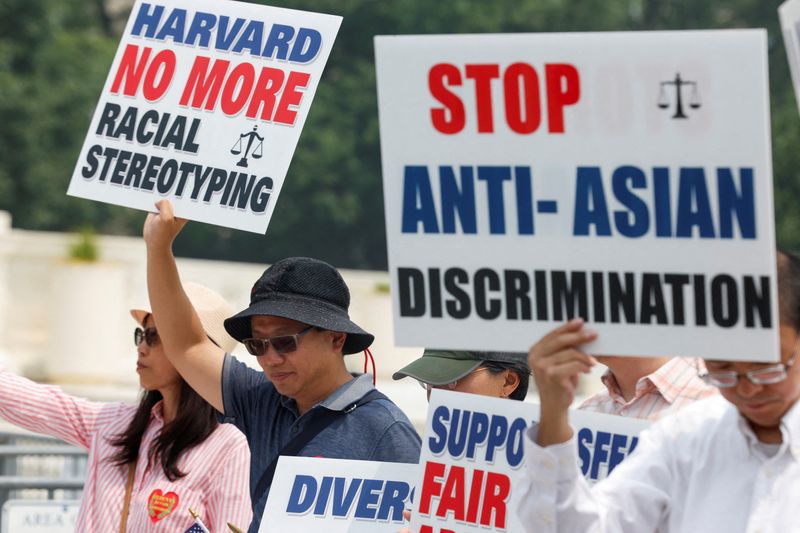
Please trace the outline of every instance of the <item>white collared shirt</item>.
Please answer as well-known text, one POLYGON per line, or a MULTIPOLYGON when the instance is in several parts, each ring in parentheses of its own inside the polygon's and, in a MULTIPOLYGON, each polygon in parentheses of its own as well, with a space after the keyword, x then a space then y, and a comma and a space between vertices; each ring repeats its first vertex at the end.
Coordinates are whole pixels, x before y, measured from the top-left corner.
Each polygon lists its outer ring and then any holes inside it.
POLYGON ((576 440, 544 448, 536 444, 536 425, 530 429, 526 438, 526 466, 523 480, 525 493, 518 512, 528 531, 537 532, 689 533, 723 532, 772 533, 800 532, 800 401, 784 415, 781 425, 783 441, 776 454, 770 456, 735 407, 720 397, 713 397, 694 404, 656 423, 642 433, 636 450, 606 479, 590 487, 579 471, 576 440))

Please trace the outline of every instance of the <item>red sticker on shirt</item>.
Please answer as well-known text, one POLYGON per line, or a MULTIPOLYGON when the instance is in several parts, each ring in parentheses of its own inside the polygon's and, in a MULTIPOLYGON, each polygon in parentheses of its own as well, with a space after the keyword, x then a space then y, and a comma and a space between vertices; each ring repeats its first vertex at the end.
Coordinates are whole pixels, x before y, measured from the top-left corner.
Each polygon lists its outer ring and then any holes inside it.
POLYGON ((153 523, 157 522, 171 513, 177 507, 179 499, 178 495, 174 492, 168 492, 164 494, 161 489, 155 489, 150 495, 148 499, 148 514, 153 523))

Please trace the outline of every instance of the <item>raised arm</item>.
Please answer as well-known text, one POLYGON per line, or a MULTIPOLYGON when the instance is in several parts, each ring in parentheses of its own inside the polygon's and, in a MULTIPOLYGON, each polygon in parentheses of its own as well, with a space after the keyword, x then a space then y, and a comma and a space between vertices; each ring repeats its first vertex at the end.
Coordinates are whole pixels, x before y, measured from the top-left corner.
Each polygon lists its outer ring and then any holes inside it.
POLYGON ((125 413, 126 407, 122 404, 94 402, 67 394, 57 386, 40 384, 14 374, 0 367, 0 418, 33 432, 45 434, 88 449, 97 427, 105 420, 116 420, 125 413))
POLYGON ((182 287, 172 250, 174 240, 185 225, 187 220, 175 218, 170 200, 162 200, 156 203, 158 213, 148 214, 144 227, 143 234, 147 249, 147 280, 149 297, 156 326, 167 357, 176 369, 192 388, 220 412, 224 411, 221 380, 224 352, 206 336, 199 318, 182 287))
POLYGON ((573 432, 568 420, 568 409, 573 401, 580 374, 589 372, 596 363, 595 359, 580 350, 580 345, 593 341, 596 337, 596 333, 584 328, 583 319, 573 319, 544 336, 529 351, 529 362, 539 392, 541 413, 538 428, 537 443, 543 447, 566 442, 572 437, 573 432))

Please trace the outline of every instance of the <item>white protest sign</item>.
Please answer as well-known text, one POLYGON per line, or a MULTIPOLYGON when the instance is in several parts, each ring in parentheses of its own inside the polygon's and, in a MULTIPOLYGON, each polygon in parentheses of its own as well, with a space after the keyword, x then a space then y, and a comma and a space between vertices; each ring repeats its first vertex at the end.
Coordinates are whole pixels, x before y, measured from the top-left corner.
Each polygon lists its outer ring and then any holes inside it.
MULTIPOLYGON (((412 516, 412 530, 421 533, 462 533, 494 531, 525 531, 516 512, 523 487, 519 482, 525 465, 524 438, 529 424, 539 417, 539 407, 529 403, 433 389, 431 395, 420 460, 420 473, 412 516)), ((602 479, 636 447, 638 433, 650 422, 588 412, 570 411, 570 420, 578 436, 578 455, 583 472, 590 481, 602 479)))
POLYGON ((247 231, 265 233, 342 17, 230 1, 208 0, 136 0, 92 120, 68 190, 69 195, 145 210, 153 210, 154 203, 161 198, 171 198, 177 216, 247 231))
POLYGON ((787 0, 778 9, 784 41, 785 48, 791 72, 796 99, 800 109, 800 0, 787 0))
POLYGON ((418 464, 412 464, 302 457, 280 457, 265 508, 259 532, 298 533, 312 531, 324 531, 328 533, 370 533, 379 532, 396 533, 404 524, 402 513, 404 509, 410 509, 414 483, 418 476, 418 464))
POLYGON ((80 502, 76 500, 47 501, 25 500, 8 500, 2 506, 2 533, 71 533, 75 531, 80 502))
POLYGON ((541 335, 575 315, 583 316, 600 335, 589 351, 601 354, 665 356, 687 355, 740 360, 777 360, 779 356, 766 36, 763 30, 553 34, 385 36, 375 38, 386 220, 396 337, 398 345, 526 351, 541 335))
MULTIPOLYGON (((649 420, 625 417, 572 409, 569 413, 570 423, 575 432, 578 448, 578 457, 581 470, 587 481, 593 483, 605 478, 612 470, 634 450, 638 443, 638 434, 652 424, 649 420)), ((539 422, 540 406, 536 403, 533 407, 532 422, 539 422)))

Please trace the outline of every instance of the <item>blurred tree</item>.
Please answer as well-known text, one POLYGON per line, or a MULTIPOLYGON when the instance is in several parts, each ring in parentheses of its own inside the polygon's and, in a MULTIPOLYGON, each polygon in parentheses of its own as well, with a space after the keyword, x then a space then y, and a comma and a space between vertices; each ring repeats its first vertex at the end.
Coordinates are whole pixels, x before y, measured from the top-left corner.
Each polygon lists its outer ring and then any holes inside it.
MULTIPOLYGON (((769 30, 769 48, 775 183, 778 239, 785 247, 800 248, 800 208, 794 200, 800 190, 800 124, 774 3, 755 0, 444 0, 278 0, 261 3, 344 16, 343 23, 299 143, 266 237, 203 224, 190 224, 177 244, 177 254, 267 263, 288 255, 311 255, 342 267, 386 268, 386 255, 374 63, 373 36, 385 34, 581 31, 764 27, 769 30)), ((0 208, 13 212, 15 226, 40 229, 70 229, 93 224, 102 233, 139 234, 143 216, 140 212, 67 197, 65 193, 85 133, 115 50, 118 36, 109 37, 117 25, 109 18, 106 0, 0 0, 0 208)))

